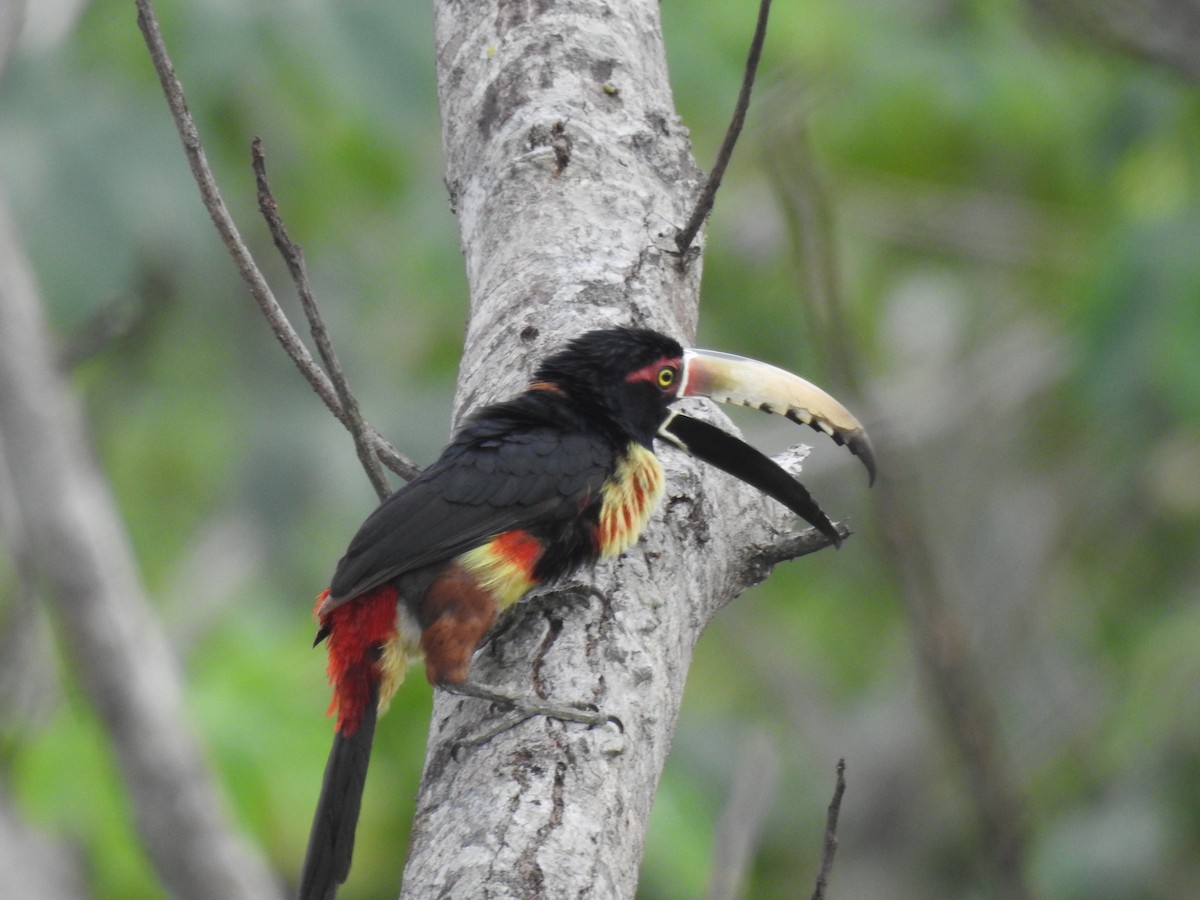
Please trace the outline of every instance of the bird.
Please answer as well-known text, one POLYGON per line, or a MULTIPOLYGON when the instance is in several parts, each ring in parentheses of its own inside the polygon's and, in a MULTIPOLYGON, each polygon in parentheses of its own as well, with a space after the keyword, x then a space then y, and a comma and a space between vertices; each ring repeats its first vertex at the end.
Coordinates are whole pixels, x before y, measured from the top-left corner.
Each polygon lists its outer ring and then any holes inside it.
POLYGON ((876 458, 866 431, 840 401, 801 377, 768 364, 731 354, 684 347, 672 337, 645 328, 619 327, 585 332, 544 358, 521 393, 472 413, 434 463, 387 498, 362 522, 314 609, 320 627, 314 645, 326 641, 335 729, 301 875, 299 900, 330 900, 347 878, 376 721, 402 681, 409 663, 423 659, 426 677, 436 688, 502 703, 531 716, 541 714, 593 725, 611 718, 578 706, 546 704, 470 681, 471 659, 500 614, 536 586, 549 584, 597 560, 618 556, 634 545, 664 492, 666 475, 653 447, 658 439, 732 475, 787 506, 838 546, 841 535, 801 483, 761 452, 718 427, 671 408, 678 400, 699 396, 779 414, 824 433, 859 457, 874 482, 876 458))

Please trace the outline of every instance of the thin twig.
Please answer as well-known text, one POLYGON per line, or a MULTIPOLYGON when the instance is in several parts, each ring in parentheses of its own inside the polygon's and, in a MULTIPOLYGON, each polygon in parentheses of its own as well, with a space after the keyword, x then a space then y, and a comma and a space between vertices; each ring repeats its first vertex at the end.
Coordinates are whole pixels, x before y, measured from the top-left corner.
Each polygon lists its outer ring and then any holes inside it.
POLYGON ((688 224, 676 235, 676 244, 681 256, 685 256, 715 201, 715 196, 745 121, 751 94, 765 38, 771 0, 761 0, 755 32, 751 43, 737 104, 714 165, 700 194, 688 224))
POLYGON ((312 293, 302 248, 290 238, 267 179, 265 158, 260 137, 255 137, 252 143, 252 165, 256 179, 258 203, 276 245, 290 272, 319 354, 335 390, 345 416, 344 421, 352 436, 359 459, 380 499, 386 498, 392 491, 378 456, 375 452, 357 401, 350 389, 346 377, 330 341, 329 334, 312 293))
MULTIPOLYGON (((742 563, 741 577, 747 586, 758 584, 767 578, 775 566, 810 554, 832 545, 830 539, 815 528, 810 527, 799 531, 786 534, 770 544, 753 544, 746 547, 742 563)), ((843 541, 854 533, 853 532, 844 521, 832 523, 843 541)))
MULTIPOLYGON (((182 142, 189 165, 207 211, 250 292, 284 349, 327 407, 347 428, 351 427, 335 386, 313 358, 286 316, 245 244, 221 196, 184 96, 183 90, 169 57, 150 0, 136 0, 138 22, 182 142)), ((421 469, 371 429, 367 429, 372 448, 389 469, 410 480, 421 469)))
POLYGON ((113 343, 126 337, 147 320, 150 311, 133 294, 120 294, 102 300, 94 313, 66 339, 59 353, 59 363, 64 370, 70 370, 110 348, 113 343))
POLYGON ((831 873, 838 842, 836 832, 841 803, 845 788, 845 759, 839 759, 836 769, 836 784, 834 793, 827 812, 827 821, 820 868, 814 891, 811 900, 824 900, 829 877, 831 873))

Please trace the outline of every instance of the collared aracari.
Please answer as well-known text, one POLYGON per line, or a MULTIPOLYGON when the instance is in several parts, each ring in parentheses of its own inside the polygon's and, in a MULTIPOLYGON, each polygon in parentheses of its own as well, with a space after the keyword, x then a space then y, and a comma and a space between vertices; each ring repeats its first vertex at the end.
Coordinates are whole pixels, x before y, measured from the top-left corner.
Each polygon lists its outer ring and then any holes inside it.
POLYGON ((537 587, 601 558, 617 556, 634 544, 664 491, 664 472, 651 447, 658 437, 735 476, 786 505, 837 545, 840 534, 801 484, 769 458, 715 426, 671 410, 674 400, 700 396, 783 415, 823 432, 858 456, 874 479, 873 449, 863 428, 837 400, 802 378, 764 363, 717 352, 682 348, 674 339, 646 329, 617 328, 586 333, 544 360, 522 394, 474 412, 436 462, 384 501, 364 522, 337 566, 329 589, 317 599, 318 642, 327 640, 335 734, 310 837, 299 895, 303 900, 328 900, 346 879, 376 720, 405 676, 408 661, 423 657, 428 680, 441 689, 502 702, 521 711, 595 724, 609 717, 512 696, 468 681, 472 656, 501 611, 537 587))

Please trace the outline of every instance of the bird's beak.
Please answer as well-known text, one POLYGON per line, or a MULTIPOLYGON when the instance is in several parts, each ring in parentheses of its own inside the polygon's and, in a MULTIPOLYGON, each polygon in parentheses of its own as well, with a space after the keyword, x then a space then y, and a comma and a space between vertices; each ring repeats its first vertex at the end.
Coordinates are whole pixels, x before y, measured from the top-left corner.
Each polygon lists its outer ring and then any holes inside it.
MULTIPOLYGON (((825 391, 796 375, 760 361, 714 351, 689 349, 684 352, 677 398, 702 397, 781 415, 822 432, 857 455, 867 469, 872 483, 876 473, 874 453, 865 429, 843 405, 825 391)), ((672 412, 659 430, 659 436, 702 460, 723 470, 783 503, 839 545, 840 539, 836 529, 805 488, 778 465, 751 446, 705 422, 672 412)))

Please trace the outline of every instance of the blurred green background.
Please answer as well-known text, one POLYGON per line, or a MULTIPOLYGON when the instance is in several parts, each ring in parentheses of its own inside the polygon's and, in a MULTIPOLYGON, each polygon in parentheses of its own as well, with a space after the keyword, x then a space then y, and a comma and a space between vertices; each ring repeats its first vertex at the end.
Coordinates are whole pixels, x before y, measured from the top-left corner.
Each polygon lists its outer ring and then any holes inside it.
MULTIPOLYGON (((710 878, 718 823, 740 773, 749 772, 770 794, 744 896, 787 899, 811 893, 837 758, 849 767, 830 897, 984 897, 997 893, 971 776, 913 622, 930 592, 953 627, 931 641, 960 639, 995 729, 986 737, 1022 808, 1024 882, 1049 898, 1174 898, 1200 895, 1200 100, 1193 72, 1152 42, 1137 43, 1093 15, 1080 24, 1051 0, 792 0, 775 4, 755 105, 709 226, 700 343, 777 362, 842 392, 857 384, 865 420, 895 461, 881 494, 835 448, 818 444, 806 479, 826 509, 858 532, 843 548, 788 564, 726 611, 699 644, 680 727, 650 827, 639 897, 701 897, 710 878), (910 540, 929 557, 914 590, 910 540)), ((239 821, 290 879, 298 868, 329 742, 322 652, 312 650, 311 600, 374 499, 348 441, 279 351, 219 245, 197 196, 127 1, 32 4, 23 46, 0 83, 0 174, 75 374, 148 584, 187 669, 189 707, 239 821), (89 348, 99 315, 120 324, 113 339, 89 348)), ((429 8, 426 3, 159 1, 158 15, 228 203, 281 294, 289 283, 255 211, 248 142, 261 135, 276 195, 294 238, 301 243, 336 344, 369 419, 407 453, 427 463, 445 440, 467 295, 455 224, 442 183, 429 8)), ((31 821, 84 854, 97 898, 162 896, 132 830, 103 734, 53 647, 51 624, 13 619, 15 572, 0 557, 0 626, 26 648, 0 663, 0 774, 31 821)), ((755 9, 723 0, 665 0, 662 10, 676 100, 701 166, 711 165, 738 88, 755 9)), ((414 676, 380 726, 348 899, 393 895, 423 755, 430 689, 414 676)), ((760 445, 797 437, 746 418, 760 445)))

